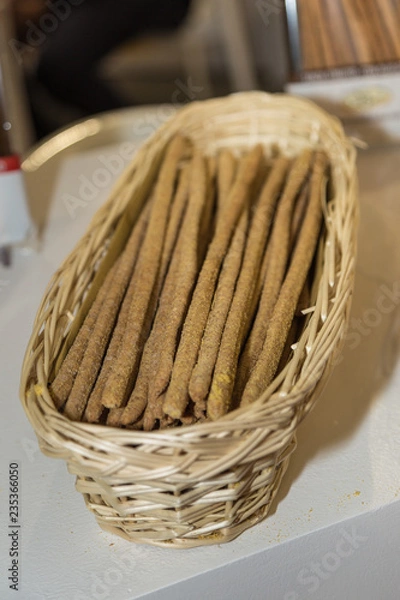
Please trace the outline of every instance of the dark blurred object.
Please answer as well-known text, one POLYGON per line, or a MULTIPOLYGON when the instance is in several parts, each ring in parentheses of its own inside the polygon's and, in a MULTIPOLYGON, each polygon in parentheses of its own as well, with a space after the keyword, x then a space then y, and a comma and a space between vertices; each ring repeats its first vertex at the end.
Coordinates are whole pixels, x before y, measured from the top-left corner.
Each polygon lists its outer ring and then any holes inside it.
POLYGON ((46 4, 44 0, 12 0, 12 7, 16 33, 19 40, 24 40, 32 23, 36 23, 39 18, 46 10, 46 4))
POLYGON ((258 89, 258 74, 256 70, 254 50, 252 46, 251 25, 246 4, 250 3, 250 14, 256 12, 251 0, 192 0, 189 13, 182 26, 173 31, 155 35, 146 35, 139 39, 129 40, 113 51, 102 64, 102 76, 124 95, 132 99, 138 98, 143 103, 170 103, 178 105, 187 102, 225 95, 232 92, 258 89))
POLYGON ((0 0, 0 124, 3 130, 2 135, 2 142, 6 141, 9 146, 8 151, 18 154, 24 154, 33 143, 33 135, 24 80, 24 76, 20 61, 13 51, 11 42, 15 40, 14 25, 11 11, 13 4, 8 0, 0 0))
POLYGON ((116 47, 128 39, 136 38, 147 33, 170 31, 178 27, 186 17, 191 0, 97 0, 56 0, 46 2, 44 10, 41 2, 33 2, 28 5, 20 0, 17 4, 17 12, 20 23, 19 29, 22 33, 20 49, 21 53, 30 54, 33 48, 38 55, 38 61, 30 85, 32 105, 39 137, 49 132, 52 127, 47 128, 37 100, 39 94, 47 93, 64 105, 77 111, 76 116, 84 116, 125 106, 127 102, 98 75, 98 67, 101 60, 116 47), (32 18, 21 23, 23 13, 23 4, 26 12, 31 9, 32 18))

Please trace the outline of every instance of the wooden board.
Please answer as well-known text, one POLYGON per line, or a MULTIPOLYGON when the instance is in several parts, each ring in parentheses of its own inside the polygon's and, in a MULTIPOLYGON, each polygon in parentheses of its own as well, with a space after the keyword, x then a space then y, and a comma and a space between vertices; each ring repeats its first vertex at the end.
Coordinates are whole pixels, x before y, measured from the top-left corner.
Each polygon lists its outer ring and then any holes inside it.
POLYGON ((303 62, 303 71, 313 70, 334 69, 355 66, 394 63, 400 60, 400 0, 298 0, 299 20, 303 62))

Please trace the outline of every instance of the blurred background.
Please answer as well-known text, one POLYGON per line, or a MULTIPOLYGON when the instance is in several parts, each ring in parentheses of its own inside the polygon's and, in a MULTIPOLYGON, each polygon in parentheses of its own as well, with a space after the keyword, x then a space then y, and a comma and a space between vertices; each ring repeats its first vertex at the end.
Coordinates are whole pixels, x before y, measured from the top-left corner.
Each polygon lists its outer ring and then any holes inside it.
POLYGON ((400 0, 168 0, 0 0, 0 5, 11 14, 7 33, 2 33, 2 45, 23 72, 25 92, 36 141, 73 121, 87 115, 123 107, 165 103, 177 105, 243 90, 258 89, 270 92, 289 91, 307 96, 323 104, 341 117, 358 116, 385 104, 390 112, 399 112, 400 18, 400 0), (362 91, 349 99, 348 81, 355 85, 362 84, 362 91), (320 84, 336 82, 335 91, 320 84))
POLYGON ((288 70, 284 2, 276 0, 258 2, 254 0, 82 0, 13 0, 12 8, 15 31, 10 48, 25 71, 27 92, 38 138, 82 116, 124 106, 163 103, 178 104, 246 89, 283 90, 288 70))

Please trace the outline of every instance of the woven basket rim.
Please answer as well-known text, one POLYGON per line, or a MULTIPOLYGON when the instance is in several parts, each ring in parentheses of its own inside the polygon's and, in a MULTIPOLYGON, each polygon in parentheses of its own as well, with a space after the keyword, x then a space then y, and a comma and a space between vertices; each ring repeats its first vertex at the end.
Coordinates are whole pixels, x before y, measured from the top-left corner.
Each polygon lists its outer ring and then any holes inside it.
MULTIPOLYGON (((115 446, 150 443, 153 438, 156 444, 172 442, 181 437, 189 444, 199 438, 204 442, 204 437, 222 434, 226 429, 226 425, 230 423, 230 429, 240 431, 256 429, 263 425, 253 417, 247 421, 246 414, 253 413, 256 407, 262 407, 267 400, 273 408, 271 400, 279 399, 281 407, 283 398, 287 400, 291 408, 288 408, 288 419, 295 403, 289 401, 297 395, 295 388, 283 395, 279 391, 270 395, 268 389, 251 405, 233 410, 216 421, 187 425, 161 430, 147 431, 123 429, 105 425, 72 421, 58 411, 52 401, 48 391, 41 389, 36 385, 35 393, 41 396, 47 405, 47 409, 57 421, 62 421, 69 431, 90 433, 108 438, 112 436, 115 446)), ((287 111, 303 110, 316 120, 328 121, 342 139, 342 143, 348 158, 347 167, 350 173, 355 173, 355 149, 353 143, 345 135, 341 122, 308 99, 296 97, 286 94, 270 94, 263 92, 254 91, 236 93, 226 97, 194 102, 183 107, 146 140, 128 167, 131 171, 140 164, 141 158, 150 145, 170 132, 171 124, 176 118, 182 119, 188 115, 205 112, 224 103, 228 110, 230 103, 244 102, 243 113, 252 110, 252 101, 264 103, 264 107, 257 106, 256 111, 271 107, 278 108, 283 113, 287 106, 287 111)), ((28 377, 22 374, 20 394, 23 403, 30 388, 26 386, 28 377)), ((321 367, 307 384, 307 389, 311 390, 319 383, 321 367)), ((115 185, 120 185, 121 175, 115 185)), ((25 355, 24 366, 29 357, 25 355)), ((306 388, 301 388, 303 393, 306 388)), ((75 252, 75 247, 71 253, 75 252)), ((290 360, 285 368, 290 364, 290 360)))
POLYGON ((96 213, 84 235, 53 276, 44 294, 25 355, 20 392, 22 403, 45 455, 66 460, 69 472, 77 476, 76 487, 102 528, 132 541, 167 547, 189 547, 227 542, 266 517, 294 447, 297 426, 314 404, 332 368, 335 355, 344 340, 353 286, 358 212, 355 149, 345 135, 340 122, 309 101, 286 95, 270 95, 263 92, 248 92, 191 104, 181 109, 146 141, 112 189, 108 199, 96 213), (233 411, 216 421, 147 432, 72 421, 57 411, 49 392, 49 383, 97 290, 106 271, 118 255, 138 213, 143 207, 167 143, 179 131, 191 138, 205 154, 214 154, 225 146, 241 152, 261 141, 267 155, 274 156, 275 147, 292 158, 305 147, 324 149, 331 158, 329 203, 321 196, 325 226, 318 245, 311 296, 313 307, 290 359, 268 388, 254 403, 233 411), (68 323, 68 314, 77 317, 68 323))

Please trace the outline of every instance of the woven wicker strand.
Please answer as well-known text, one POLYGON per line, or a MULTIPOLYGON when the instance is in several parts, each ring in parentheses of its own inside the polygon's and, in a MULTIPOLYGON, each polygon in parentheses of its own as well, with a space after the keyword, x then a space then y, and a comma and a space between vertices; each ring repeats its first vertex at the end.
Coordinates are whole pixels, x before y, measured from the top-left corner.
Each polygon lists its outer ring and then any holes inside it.
POLYGON ((189 105, 181 110, 146 142, 90 225, 89 230, 53 277, 39 309, 24 360, 20 393, 22 402, 45 454, 65 460, 71 473, 77 476, 76 486, 102 528, 133 541, 167 547, 183 548, 227 542, 266 517, 295 445, 295 435, 298 425, 314 404, 333 366, 335 357, 344 339, 348 319, 353 286, 358 212, 355 151, 338 121, 310 102, 288 96, 251 92, 189 105), (76 315, 83 301, 83 294, 94 279, 95 268, 131 198, 140 197, 150 188, 154 165, 159 163, 169 141, 178 132, 190 139, 205 155, 214 156, 221 150, 231 150, 236 157, 258 143, 263 144, 267 158, 276 155, 277 148, 288 157, 295 157, 305 148, 322 149, 329 158, 331 169, 330 201, 324 208, 324 232, 320 239, 306 323, 289 361, 257 400, 250 405, 233 411, 216 421, 150 432, 123 429, 88 423, 70 421, 56 410, 48 389, 58 355, 70 328, 66 315, 76 315))

